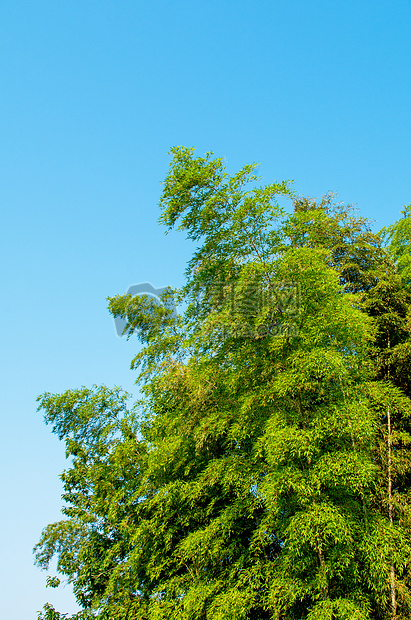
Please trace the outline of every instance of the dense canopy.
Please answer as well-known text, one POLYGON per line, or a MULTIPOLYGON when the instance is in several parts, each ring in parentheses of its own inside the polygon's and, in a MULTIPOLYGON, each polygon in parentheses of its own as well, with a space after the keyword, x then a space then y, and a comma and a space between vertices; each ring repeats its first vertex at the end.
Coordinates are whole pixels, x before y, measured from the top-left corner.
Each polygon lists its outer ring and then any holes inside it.
MULTIPOLYGON (((411 211, 406 206, 402 219, 378 235, 352 208, 336 203, 331 194, 318 201, 296 196, 289 181, 259 187, 253 164, 231 176, 212 154, 196 157, 193 150, 177 146, 171 150, 172 158, 160 202, 162 225, 183 230, 198 245, 186 272, 186 285, 180 290, 167 290, 160 306, 147 296, 120 295, 109 300, 110 313, 126 320, 129 338, 136 333, 143 347, 132 362, 142 396, 136 403, 118 387, 97 386, 38 397, 46 421, 64 443, 72 464, 62 475, 65 492, 64 520, 46 527, 35 550, 36 563, 46 570, 53 555, 58 557, 58 573, 72 584, 82 611, 74 617, 119 620, 374 620, 409 618, 411 611, 411 419, 411 316, 410 281, 411 211)), ((51 620, 63 617, 48 604, 38 618, 51 620)), ((57 587, 60 579, 49 576, 49 586, 57 587)))

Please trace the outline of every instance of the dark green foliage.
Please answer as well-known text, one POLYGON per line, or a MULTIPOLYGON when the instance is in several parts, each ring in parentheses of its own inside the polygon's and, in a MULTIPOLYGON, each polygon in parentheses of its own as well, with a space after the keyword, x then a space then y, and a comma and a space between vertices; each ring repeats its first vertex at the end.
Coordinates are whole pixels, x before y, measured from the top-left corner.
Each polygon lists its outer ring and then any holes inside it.
MULTIPOLYGON (((253 164, 230 178, 219 159, 194 157, 192 149, 173 148, 173 157, 161 200, 162 223, 171 228, 177 225, 199 245, 188 267, 185 289, 166 293, 162 309, 145 297, 118 296, 109 300, 111 314, 127 319, 129 334, 136 333, 144 346, 131 365, 138 367, 143 399, 127 409, 127 394, 103 387, 40 397, 46 420, 65 443, 73 464, 63 475, 66 520, 46 527, 36 550, 36 562, 45 569, 54 554, 58 557, 58 572, 69 580, 84 611, 75 617, 117 620, 358 620, 408 617, 411 609, 409 567, 411 555, 409 496, 410 469, 409 332, 409 299, 390 259, 365 221, 327 195, 320 203, 295 197, 287 181, 258 188, 253 164), (173 294, 188 304, 184 316, 174 314, 168 302, 173 294), (290 216, 278 205, 277 197, 291 199, 295 209, 290 216)), ((44 609, 43 620, 62 617, 49 606, 44 609)))

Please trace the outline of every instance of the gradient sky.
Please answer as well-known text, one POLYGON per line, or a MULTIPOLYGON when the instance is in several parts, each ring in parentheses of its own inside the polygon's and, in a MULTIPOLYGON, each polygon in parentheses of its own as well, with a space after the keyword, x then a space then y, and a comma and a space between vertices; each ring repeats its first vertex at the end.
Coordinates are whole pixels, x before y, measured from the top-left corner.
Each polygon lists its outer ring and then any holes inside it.
POLYGON ((357 0, 221 1, 59 0, 4 0, 0 7, 0 101, 2 225, 1 386, 2 429, 0 459, 2 510, 0 514, 2 616, 8 620, 33 620, 45 601, 53 602, 60 611, 73 612, 77 609, 69 587, 59 591, 45 589, 45 574, 32 566, 31 550, 45 524, 60 519, 61 493, 59 474, 65 466, 64 449, 36 412, 36 396, 44 391, 57 392, 94 383, 118 384, 132 391, 134 377, 128 366, 138 344, 116 336, 105 297, 124 292, 131 285, 149 280, 155 287, 180 285, 193 246, 178 232, 166 236, 158 223, 158 200, 172 145, 196 146, 200 155, 210 150, 225 158, 231 173, 246 163, 260 161, 263 183, 292 178, 299 193, 319 197, 330 189, 339 193, 341 201, 357 204, 362 214, 375 220, 375 230, 396 220, 403 205, 411 201, 411 3, 407 0, 357 0))

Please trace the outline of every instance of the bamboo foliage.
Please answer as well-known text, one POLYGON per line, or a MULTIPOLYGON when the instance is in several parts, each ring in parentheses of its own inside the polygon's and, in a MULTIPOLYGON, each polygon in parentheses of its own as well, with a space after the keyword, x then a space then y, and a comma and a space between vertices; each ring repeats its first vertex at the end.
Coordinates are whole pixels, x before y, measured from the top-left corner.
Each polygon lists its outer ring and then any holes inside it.
MULTIPOLYGON (((409 563, 411 554, 409 495, 411 435, 409 425, 411 405, 403 384, 408 374, 409 301, 393 263, 366 221, 328 195, 319 202, 295 196, 289 181, 258 187, 254 164, 230 177, 219 158, 194 156, 193 149, 174 148, 160 203, 162 225, 181 228, 197 244, 182 291, 166 291, 161 308, 145 297, 117 296, 109 300, 110 313, 127 321, 128 336, 137 335, 144 347, 134 360, 143 397, 133 405, 122 391, 104 386, 39 397, 46 421, 64 442, 73 464, 61 475, 65 489, 64 521, 46 527, 36 548, 37 563, 45 569, 56 554, 59 572, 71 582, 83 611, 75 617, 120 620, 318 620, 406 618, 410 611, 409 563), (172 311, 171 296, 187 304, 183 314, 172 311), (387 376, 396 356, 404 361, 400 370, 387 376), (280 206, 286 199, 294 206, 291 215, 280 206), (391 351, 386 351, 387 332, 391 339, 391 351)), ((48 605, 38 618, 45 620, 62 617, 48 605)))

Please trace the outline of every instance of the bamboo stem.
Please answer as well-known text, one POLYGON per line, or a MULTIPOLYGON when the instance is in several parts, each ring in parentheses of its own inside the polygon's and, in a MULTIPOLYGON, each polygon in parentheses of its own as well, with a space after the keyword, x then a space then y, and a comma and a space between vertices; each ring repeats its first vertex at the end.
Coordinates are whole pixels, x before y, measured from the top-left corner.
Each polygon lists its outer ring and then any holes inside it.
MULTIPOLYGON (((388 507, 390 527, 393 528, 393 511, 392 488, 392 440, 391 417, 390 407, 388 407, 387 415, 388 431, 388 499, 389 503, 388 507)), ((395 568, 391 558, 390 575, 390 587, 391 609, 392 617, 396 617, 397 607, 395 581, 395 568)), ((392 549, 391 554, 392 556, 392 549)))
MULTIPOLYGON (((390 528, 393 528, 393 511, 392 488, 392 436, 391 413, 390 406, 388 406, 387 413, 388 439, 387 438, 388 450, 388 505, 390 528)), ((395 567, 392 561, 392 544, 391 547, 391 555, 390 578, 390 588, 391 610, 392 617, 395 618, 397 611, 396 589, 395 584, 396 580, 395 571, 395 567)), ((387 344, 389 351, 391 347, 390 338, 389 335, 387 344)), ((389 365, 388 367, 387 378, 390 379, 389 365)))

